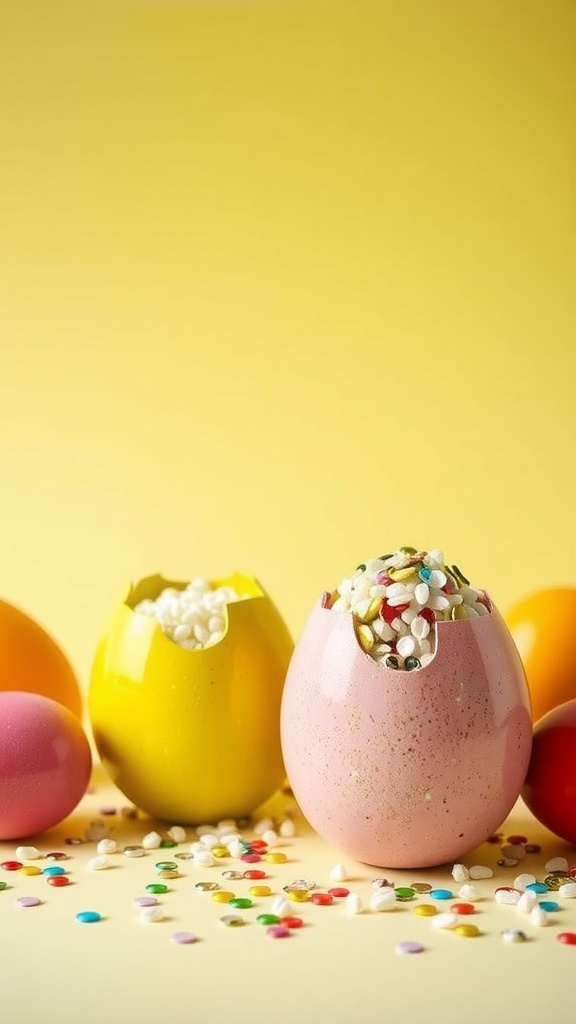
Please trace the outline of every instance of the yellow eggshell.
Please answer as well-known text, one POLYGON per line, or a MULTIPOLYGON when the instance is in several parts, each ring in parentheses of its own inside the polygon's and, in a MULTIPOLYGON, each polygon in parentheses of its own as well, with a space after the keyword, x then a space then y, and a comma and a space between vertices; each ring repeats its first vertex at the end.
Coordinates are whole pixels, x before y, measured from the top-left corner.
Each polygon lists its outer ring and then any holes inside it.
POLYGON ((224 580, 211 581, 214 588, 227 585, 249 597, 226 605, 227 626, 220 642, 197 651, 185 649, 166 637, 155 619, 132 610, 143 598, 154 598, 166 587, 184 588, 185 583, 166 580, 160 576, 148 577, 130 589, 117 606, 94 658, 88 693, 89 716, 95 743, 103 765, 116 785, 137 806, 154 817, 175 823, 189 824, 247 815, 275 792, 285 779, 279 728, 280 705, 285 676, 293 648, 291 637, 276 607, 255 579, 236 573, 224 580))

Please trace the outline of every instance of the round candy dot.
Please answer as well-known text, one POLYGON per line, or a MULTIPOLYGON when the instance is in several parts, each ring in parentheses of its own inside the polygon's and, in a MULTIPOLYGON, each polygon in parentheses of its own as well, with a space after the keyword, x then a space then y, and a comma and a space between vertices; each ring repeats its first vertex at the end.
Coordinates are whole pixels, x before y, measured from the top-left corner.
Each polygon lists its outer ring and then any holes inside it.
POLYGON ((70 880, 67 875, 55 875, 53 876, 49 876, 46 880, 48 884, 54 887, 63 887, 68 885, 70 880))
POLYGON ((16 901, 16 905, 25 908, 32 907, 40 905, 42 901, 38 897, 32 896, 21 896, 16 901))
POLYGON ((50 860, 59 861, 68 859, 68 855, 64 852, 60 851, 53 851, 46 854, 46 859, 50 860))
POLYGON ((419 942, 412 940, 404 940, 396 943, 396 952, 403 954, 413 954, 422 952, 424 950, 424 946, 419 942))
POLYGON ((177 864, 172 861, 160 861, 155 864, 155 868, 159 871, 163 871, 168 870, 168 871, 177 870, 177 864))
POLYGON ((164 912, 160 906, 151 906, 140 909, 140 920, 145 923, 155 923, 164 919, 164 912))
POLYGON ((302 927, 304 923, 301 917, 296 916, 288 915, 280 918, 280 924, 290 929, 297 929, 302 927))
POLYGON ((241 856, 241 861, 248 863, 256 863, 261 861, 263 859, 259 853, 246 853, 241 856))
POLYGON ((445 900, 453 898, 454 894, 451 890, 442 888, 436 888, 430 890, 429 896, 434 899, 445 900))
POLYGON ((200 882, 195 883, 195 888, 200 891, 213 891, 218 890, 219 884, 216 882, 198 881, 200 882))
POLYGON ((421 882, 414 882, 410 884, 410 888, 413 888, 416 892, 422 894, 431 892, 432 887, 429 883, 421 882))
POLYGON ((249 887, 249 896, 260 897, 267 896, 271 895, 272 891, 270 887, 266 885, 256 885, 249 887))
POLYGON ((438 912, 436 907, 430 904, 417 904, 413 909, 413 913, 418 916, 429 917, 435 916, 438 912))
POLYGON ((396 887, 394 891, 396 898, 401 901, 408 901, 414 898, 417 892, 411 887, 400 887, 396 887))
POLYGON ((62 866, 52 865, 42 869, 42 874, 49 876, 59 876, 65 874, 65 870, 62 866))
POLYGON ((472 924, 459 924, 453 929, 454 933, 462 937, 474 937, 479 936, 480 932, 477 926, 472 924))
POLYGON ((162 883, 151 883, 145 886, 147 892, 153 894, 164 894, 168 891, 168 887, 162 883))
POLYGON ((287 857, 286 854, 280 851, 273 852, 265 853, 264 858, 267 862, 275 864, 278 863, 283 863, 287 861, 287 857))
POLYGON ((8 888, 8 883, 7 883, 4 881, 0 881, 0 891, 2 891, 8 888))
POLYGON ((228 927, 238 927, 244 925, 245 921, 241 915, 235 914, 231 914, 220 917, 220 923, 228 927))
POLYGON ((530 891, 536 893, 544 893, 548 891, 548 887, 545 883, 541 882, 528 883, 525 887, 526 891, 530 891))
POLYGON ((327 892, 313 892, 309 897, 310 902, 315 903, 313 904, 324 906, 332 904, 333 900, 332 896, 327 892))
POLYGON ((23 865, 20 861, 14 860, 8 860, 0 863, 0 868, 1 868, 7 871, 17 871, 23 867, 23 865))
POLYGON ((290 929, 282 924, 275 924, 270 926, 266 929, 267 933, 271 938, 278 939, 285 938, 290 936, 290 929))
POLYGON ((236 909, 247 909, 253 906, 253 903, 251 899, 246 897, 234 897, 233 899, 229 900, 229 904, 236 909))
POLYGON ((229 903, 235 898, 235 894, 232 892, 224 890, 218 890, 213 892, 212 898, 215 902, 220 903, 229 903))
POLYGON ((191 944, 197 941, 197 937, 194 933, 185 931, 179 931, 174 933, 170 937, 170 941, 175 944, 191 944))
POLYGON ((476 913, 475 907, 470 903, 455 903, 451 905, 450 910, 454 913, 461 915, 468 915, 476 913))
POLYGON ((336 886, 338 887, 333 887, 328 890, 328 894, 332 897, 337 898, 346 898, 349 894, 350 890, 344 887, 336 886))
POLYGON ((101 915, 96 911, 81 911, 76 914, 76 920, 82 923, 96 923, 101 919, 101 915))
POLYGON ((16 849, 16 859, 23 861, 26 860, 32 860, 39 859, 41 855, 37 848, 32 846, 21 846, 16 849))
POLYGON ((24 865, 19 871, 20 874, 27 876, 34 876, 40 874, 41 872, 40 868, 34 865, 24 865))
POLYGON ((151 896, 142 896, 136 897, 133 901, 133 905, 137 907, 147 907, 152 906, 157 904, 158 902, 155 897, 151 896))
MULTIPOLYGON (((234 873, 234 877, 243 877, 246 879, 254 880, 258 880, 266 878, 266 872, 261 869, 248 869, 242 873, 242 875, 234 873)), ((225 874, 226 875, 230 874, 227 871, 225 874)))
POLYGON ((256 917, 256 921, 258 924, 270 926, 275 925, 280 923, 280 919, 278 915, 267 913, 262 913, 256 917))
POLYGON ((179 871, 176 869, 170 869, 168 870, 162 870, 158 871, 158 877, 164 879, 171 879, 180 877, 179 871))
POLYGON ((543 911, 550 912, 554 912, 560 910, 559 904, 555 901, 543 901, 538 904, 543 911))
POLYGON ((165 849, 171 849, 177 846, 177 842, 171 839, 162 839, 159 845, 160 848, 165 849))
POLYGON ((123 852, 125 856, 131 858, 135 858, 144 856, 144 847, 140 845, 131 845, 124 847, 123 852))
POLYGON ((576 945, 576 932, 562 932, 557 934, 556 938, 559 943, 570 945, 576 945))

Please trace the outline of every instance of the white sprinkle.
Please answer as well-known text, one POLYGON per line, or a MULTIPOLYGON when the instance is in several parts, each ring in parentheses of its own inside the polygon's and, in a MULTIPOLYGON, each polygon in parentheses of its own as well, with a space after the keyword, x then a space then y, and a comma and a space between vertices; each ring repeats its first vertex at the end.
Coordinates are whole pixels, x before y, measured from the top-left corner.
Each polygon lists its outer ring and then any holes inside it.
POLYGON ((475 865, 470 868, 469 875, 471 879, 479 880, 480 879, 487 879, 493 877, 493 871, 490 867, 482 865, 475 865))
POLYGON ((213 833, 203 833, 200 839, 201 846, 205 849, 210 850, 217 846, 221 845, 221 839, 217 834, 213 833))
POLYGON ((145 849, 150 850, 159 848, 162 840, 158 832, 153 831, 148 833, 143 837, 142 841, 142 845, 145 849))
POLYGON ((351 891, 345 898, 345 908, 347 913, 351 915, 356 915, 362 913, 362 900, 359 894, 351 891))
POLYGON ((453 864, 452 872, 452 876, 455 881, 459 882, 468 880, 470 876, 469 870, 465 865, 460 863, 453 864))
POLYGON ((527 940, 527 936, 523 931, 519 930, 510 929, 506 929, 501 932, 501 936, 504 941, 510 943, 516 943, 523 942, 527 940))
POLYGON ((261 819, 256 823, 254 827, 254 831, 255 835, 262 837, 265 832, 269 831, 274 830, 274 820, 270 817, 266 817, 261 819))
POLYGON ((394 909, 397 905, 396 897, 393 889, 385 887, 372 891, 369 900, 369 909, 375 912, 381 912, 394 909))
POLYGON ((261 837, 263 841, 267 843, 267 847, 271 848, 278 845, 278 836, 277 832, 273 829, 269 829, 264 832, 261 837))
POLYGON ((413 636, 402 636, 397 642, 397 648, 398 654, 402 657, 407 657, 413 654, 416 648, 415 640, 413 636))
POLYGON ((523 873, 515 877, 513 884, 514 888, 522 890, 526 889, 526 886, 533 884, 537 881, 536 880, 535 876, 529 873, 523 873))
POLYGON ((462 886, 459 891, 458 894, 461 898, 472 902, 481 899, 481 892, 475 884, 467 883, 462 886))
POLYGON ((329 875, 330 880, 337 881, 344 881, 348 879, 348 874, 345 864, 339 863, 330 868, 329 875))
POLYGON ((569 866, 567 859, 563 857, 554 857, 547 861, 545 865, 545 871, 550 872, 556 871, 563 872, 568 872, 569 866))
POLYGON ((242 843, 240 837, 232 840, 226 844, 230 855, 234 858, 239 859, 242 855, 244 851, 244 847, 242 843))
POLYGON ((283 838, 293 838, 296 834, 296 826, 294 821, 290 818, 286 818, 280 823, 279 828, 279 835, 283 838))
POLYGON ((143 923, 155 923, 164 920, 164 913, 162 909, 159 905, 153 905, 153 906, 142 908, 139 915, 140 919, 143 923))
POLYGON ((116 852, 117 848, 117 844, 115 840, 111 839, 101 839, 97 845, 97 854, 108 855, 116 852))
POLYGON ((213 866, 217 861, 209 850, 204 850, 199 852, 195 852, 193 858, 193 865, 204 868, 213 866))
POLYGON ((40 859, 42 856, 37 848, 33 846, 18 846, 15 852, 16 859, 20 861, 27 860, 33 860, 40 859))
POLYGON ((539 906, 535 906, 531 911, 529 915, 530 921, 534 926, 541 927, 548 925, 548 913, 539 906))
POLYGON ((104 854, 92 858, 87 861, 87 867, 91 870, 104 870, 110 866, 110 862, 108 856, 104 854))
POLYGON ((538 896, 534 891, 526 890, 521 895, 516 905, 518 910, 525 913, 530 913, 536 905, 538 901, 538 896))
POLYGON ((500 904, 515 905, 518 903, 522 894, 517 890, 514 889, 510 890, 502 888, 497 888, 494 893, 494 898, 496 902, 500 904))
POLYGON ((186 838, 186 832, 184 828, 178 825, 174 825, 168 829, 168 835, 170 839, 174 842, 179 843, 185 842, 186 838))
POLYGON ((450 912, 442 912, 430 918, 430 922, 433 927, 439 929, 452 929, 462 922, 458 914, 450 912))
POLYGON ((558 895, 562 897, 571 899, 576 898, 576 882, 568 882, 560 885, 558 889, 558 895))
POLYGON ((276 895, 271 901, 270 909, 272 913, 280 917, 287 915, 292 912, 292 905, 288 899, 281 895, 276 895))

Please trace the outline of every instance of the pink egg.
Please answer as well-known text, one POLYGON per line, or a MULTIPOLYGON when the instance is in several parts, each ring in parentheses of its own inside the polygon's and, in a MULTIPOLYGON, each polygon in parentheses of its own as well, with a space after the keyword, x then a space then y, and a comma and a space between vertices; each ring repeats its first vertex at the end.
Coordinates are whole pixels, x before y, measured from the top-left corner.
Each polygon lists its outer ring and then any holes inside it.
POLYGON ((0 691, 0 841, 30 837, 54 826, 72 812, 86 791, 91 772, 92 760, 89 742, 77 717, 65 706, 47 697, 28 692, 0 691))
POLYGON ((284 686, 281 713, 282 750, 289 782, 305 817, 321 836, 362 862, 383 867, 422 868, 454 861, 472 850, 503 822, 520 794, 530 759, 532 731, 528 690, 520 658, 502 618, 493 606, 491 614, 473 619, 437 623, 437 649, 431 663, 416 671, 390 670, 378 664, 359 648, 351 615, 315 606, 295 647, 284 686))

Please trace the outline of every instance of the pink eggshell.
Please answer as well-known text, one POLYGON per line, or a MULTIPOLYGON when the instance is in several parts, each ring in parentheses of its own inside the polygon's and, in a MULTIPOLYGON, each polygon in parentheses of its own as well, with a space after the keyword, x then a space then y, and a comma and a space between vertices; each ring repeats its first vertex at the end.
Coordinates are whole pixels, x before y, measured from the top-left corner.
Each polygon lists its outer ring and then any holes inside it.
POLYGON ((303 814, 320 835, 362 862, 385 867, 410 868, 428 867, 456 860, 484 841, 505 819, 519 795, 529 764, 532 730, 528 689, 519 655, 498 610, 481 618, 437 623, 437 650, 429 665, 413 672, 385 669, 361 650, 354 634, 352 616, 317 606, 313 609, 294 652, 284 686, 281 713, 282 748, 287 775, 303 814))
POLYGON ((54 826, 72 812, 86 791, 92 767, 92 757, 88 740, 77 717, 65 706, 49 698, 28 692, 0 691, 0 840, 9 840, 29 837, 54 826))

